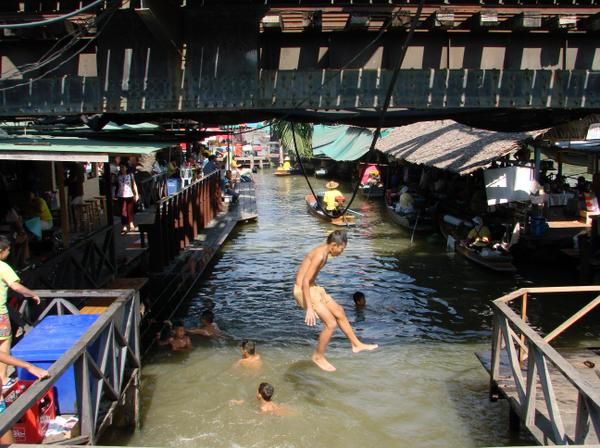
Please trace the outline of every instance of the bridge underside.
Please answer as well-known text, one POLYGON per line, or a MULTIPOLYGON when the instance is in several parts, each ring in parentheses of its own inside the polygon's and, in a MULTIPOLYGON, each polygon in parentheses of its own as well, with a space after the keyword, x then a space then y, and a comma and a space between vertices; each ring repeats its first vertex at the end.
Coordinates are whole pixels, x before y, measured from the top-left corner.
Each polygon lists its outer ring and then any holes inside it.
MULTIPOLYGON (((19 29, 0 29, 0 117, 6 119, 101 115, 95 122, 130 122, 171 118, 188 118, 203 124, 244 122, 275 118, 374 126, 377 121, 412 20, 416 31, 409 44, 392 95, 386 127, 422 120, 450 117, 477 126, 502 130, 539 128, 600 111, 600 10, 593 0, 574 2, 558 0, 551 5, 525 7, 516 1, 490 2, 484 8, 479 1, 446 2, 428 1, 419 15, 415 1, 336 1, 255 1, 205 1, 137 0, 124 5, 117 1, 50 25, 19 29)), ((0 7, 0 25, 54 18, 78 8, 79 1, 11 1, 0 7)))

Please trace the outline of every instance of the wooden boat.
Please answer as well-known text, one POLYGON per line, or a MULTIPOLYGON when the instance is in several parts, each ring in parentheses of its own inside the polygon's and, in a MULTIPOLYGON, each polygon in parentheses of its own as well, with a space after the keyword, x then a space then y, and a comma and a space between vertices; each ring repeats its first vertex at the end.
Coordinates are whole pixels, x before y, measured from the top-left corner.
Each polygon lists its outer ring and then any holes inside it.
POLYGON ((361 185, 359 188, 361 195, 367 198, 379 198, 383 197, 384 193, 384 191, 383 187, 373 186, 368 185, 364 184, 366 185, 361 185))
POLYGON ((273 174, 277 176, 287 176, 291 175, 291 174, 290 170, 275 170, 273 174))
MULTIPOLYGON (((457 227, 445 221, 443 216, 440 220, 440 231, 447 240, 450 235, 455 241, 455 251, 476 264, 497 272, 515 272, 516 268, 513 264, 513 257, 508 253, 488 247, 477 248, 468 246, 464 241, 466 237, 466 232, 460 233, 457 227)), ((458 221, 462 221, 458 218, 454 219, 458 221)))
POLYGON ((316 198, 311 194, 305 196, 305 200, 307 205, 308 211, 313 215, 333 225, 340 226, 355 226, 355 217, 347 213, 341 216, 335 218, 331 218, 323 213, 324 212, 316 207, 316 198))
POLYGON ((406 214, 397 213, 394 207, 386 200, 386 209, 391 219, 400 226, 412 232, 424 233, 433 231, 434 227, 431 216, 422 213, 406 214))

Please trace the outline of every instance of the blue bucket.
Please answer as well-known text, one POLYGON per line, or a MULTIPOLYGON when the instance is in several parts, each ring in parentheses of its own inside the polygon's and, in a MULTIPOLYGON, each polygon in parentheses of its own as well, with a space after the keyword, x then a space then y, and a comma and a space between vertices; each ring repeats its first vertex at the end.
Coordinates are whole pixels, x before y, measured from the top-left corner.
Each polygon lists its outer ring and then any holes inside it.
POLYGON ((180 191, 181 187, 181 181, 178 177, 173 179, 167 179, 167 195, 172 195, 180 191))
POLYGON ((532 216, 531 219, 530 232, 532 236, 537 237, 542 237, 546 233, 547 229, 546 219, 542 216, 532 216))

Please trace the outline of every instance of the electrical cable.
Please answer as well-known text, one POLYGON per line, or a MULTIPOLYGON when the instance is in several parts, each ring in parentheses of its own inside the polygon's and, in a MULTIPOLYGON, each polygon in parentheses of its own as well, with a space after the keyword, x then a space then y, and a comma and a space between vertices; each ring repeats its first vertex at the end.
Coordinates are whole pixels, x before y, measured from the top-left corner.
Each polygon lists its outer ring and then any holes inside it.
MULTIPOLYGON (((64 60, 60 63, 48 70, 44 73, 36 77, 27 79, 26 81, 9 86, 0 88, 0 92, 6 91, 20 87, 25 85, 29 85, 45 77, 49 74, 57 70, 64 65, 84 51, 87 47, 97 39, 110 21, 110 20, 115 13, 118 8, 114 8, 111 12, 109 17, 106 20, 103 26, 99 28, 94 37, 90 38, 85 44, 70 56, 64 60)), ((117 5, 120 1, 114 4, 113 6, 117 5)))
MULTIPOLYGON (((373 153, 384 123, 386 113, 389 106, 395 85, 399 75, 402 64, 406 55, 407 50, 415 31, 417 23, 420 18, 424 4, 424 0, 421 0, 415 14, 412 19, 409 31, 403 43, 397 63, 390 81, 382 109, 381 110, 378 126, 374 132, 372 141, 367 155, 373 153)), ((317 195, 314 194, 314 191, 307 176, 302 164, 300 164, 305 178, 308 184, 310 189, 315 197, 317 208, 321 211, 328 217, 332 219, 337 217, 330 214, 324 209, 317 195)), ((344 216, 355 198, 361 182, 358 182, 354 189, 353 194, 341 213, 340 216, 344 216)), ((296 144, 294 128, 292 123, 292 132, 295 152, 299 158, 299 155, 296 144)))
POLYGON ((65 20, 76 15, 86 11, 102 3, 105 0, 96 0, 91 3, 77 10, 58 17, 53 18, 35 22, 31 22, 12 24, 0 24, 0 29, 19 29, 28 28, 47 25, 65 20))

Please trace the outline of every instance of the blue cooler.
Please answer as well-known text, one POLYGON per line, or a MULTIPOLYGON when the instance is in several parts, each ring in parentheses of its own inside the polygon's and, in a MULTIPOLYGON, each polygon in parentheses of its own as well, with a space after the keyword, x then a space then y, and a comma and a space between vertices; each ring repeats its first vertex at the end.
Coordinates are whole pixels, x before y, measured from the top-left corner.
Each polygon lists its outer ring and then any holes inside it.
POLYGON ((530 232, 533 237, 542 237, 546 232, 548 227, 546 221, 545 217, 541 216, 531 216, 530 232))
POLYGON ((174 194, 181 190, 181 180, 178 178, 174 178, 172 179, 167 179, 167 195, 169 196, 174 194))
MULTIPOLYGON (((11 351, 11 355, 26 361, 46 370, 77 342, 80 338, 97 319, 99 314, 82 314, 77 315, 47 316, 16 344, 11 351)), ((57 395, 58 410, 60 414, 78 414, 74 367, 69 367, 58 380, 55 384, 57 395)), ((27 380, 36 378, 24 369, 18 368, 18 378, 27 380)))

